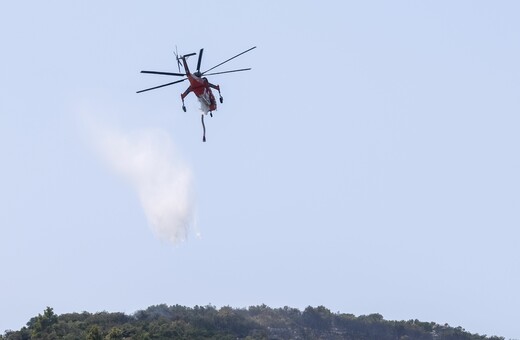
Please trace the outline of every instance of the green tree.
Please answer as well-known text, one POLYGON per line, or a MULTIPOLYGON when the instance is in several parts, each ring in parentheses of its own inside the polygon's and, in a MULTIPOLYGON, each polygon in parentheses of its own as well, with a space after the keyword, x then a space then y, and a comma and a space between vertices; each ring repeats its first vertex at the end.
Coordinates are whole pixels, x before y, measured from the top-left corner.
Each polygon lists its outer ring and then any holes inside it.
POLYGON ((331 313, 328 309, 323 306, 319 306, 315 308, 308 306, 302 314, 302 319, 305 326, 319 330, 323 330, 330 327, 331 321, 331 313))
POLYGON ((106 340, 116 340, 123 339, 123 332, 120 328, 114 327, 113 327, 105 337, 106 340))
POLYGON ((58 322, 58 316, 54 313, 53 308, 47 307, 45 310, 43 315, 39 314, 36 318, 31 319, 28 324, 28 325, 31 330, 31 334, 33 338, 44 338, 46 334, 51 333, 50 328, 58 322))
POLYGON ((89 340, 103 340, 103 337, 99 328, 97 325, 92 325, 94 326, 91 326, 87 334, 86 339, 89 340))

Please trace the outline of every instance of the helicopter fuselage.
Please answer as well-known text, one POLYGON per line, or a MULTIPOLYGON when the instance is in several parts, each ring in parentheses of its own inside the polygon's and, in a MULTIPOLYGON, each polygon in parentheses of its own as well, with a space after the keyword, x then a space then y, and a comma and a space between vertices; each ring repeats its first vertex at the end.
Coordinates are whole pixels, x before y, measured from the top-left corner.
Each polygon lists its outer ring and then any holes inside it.
POLYGON ((217 104, 214 96, 210 88, 210 84, 206 78, 201 78, 196 76, 192 74, 188 74, 188 79, 190 83, 190 87, 192 91, 197 97, 203 106, 202 105, 202 109, 205 113, 217 110, 217 104))
POLYGON ((186 75, 190 84, 189 88, 181 95, 181 99, 184 100, 184 98, 189 92, 193 92, 197 97, 201 104, 201 110, 206 114, 209 112, 215 111, 217 108, 217 104, 214 96, 211 90, 211 86, 220 92, 220 88, 218 85, 214 85, 209 82, 206 77, 201 77, 197 75, 190 72, 185 57, 182 57, 184 69, 185 69, 186 75))

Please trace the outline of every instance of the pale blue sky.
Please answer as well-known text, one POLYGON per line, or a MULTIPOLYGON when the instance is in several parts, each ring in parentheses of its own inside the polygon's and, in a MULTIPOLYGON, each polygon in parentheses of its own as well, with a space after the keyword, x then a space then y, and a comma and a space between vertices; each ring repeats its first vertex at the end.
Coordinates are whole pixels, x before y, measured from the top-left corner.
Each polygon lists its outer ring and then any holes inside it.
POLYGON ((357 314, 380 313, 387 319, 418 319, 463 327, 472 332, 520 338, 519 194, 520 60, 520 3, 513 1, 197 1, 112 2, 20 1, 0 4, 0 73, 0 151, 3 159, 0 171, 0 331, 19 328, 49 305, 59 313, 78 311, 121 311, 130 313, 156 303, 245 307, 265 303, 273 307, 323 305, 334 311, 357 314), (159 239, 150 228, 135 188, 111 169, 91 145, 84 116, 100 120, 124 133, 157 133, 170 139, 193 178, 196 226, 186 241, 175 246, 159 239), (137 95, 135 91, 172 80, 163 77, 138 74, 141 69, 176 70, 173 52, 176 44, 182 54, 205 48, 203 64, 207 68, 256 44, 259 48, 231 62, 227 68, 253 67, 251 72, 209 78, 221 86, 225 102, 207 122, 208 142, 202 144, 197 100, 192 95, 186 99, 187 113, 181 111, 180 95, 186 83, 137 95))

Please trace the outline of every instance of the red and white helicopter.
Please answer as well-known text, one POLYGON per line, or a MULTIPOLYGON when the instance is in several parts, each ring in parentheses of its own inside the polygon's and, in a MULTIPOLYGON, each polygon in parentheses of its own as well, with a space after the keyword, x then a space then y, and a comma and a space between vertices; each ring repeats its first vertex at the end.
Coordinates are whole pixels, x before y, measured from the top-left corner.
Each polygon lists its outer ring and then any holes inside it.
POLYGON ((196 72, 192 73, 190 71, 186 60, 188 57, 196 55, 196 52, 181 56, 175 53, 179 69, 179 73, 152 71, 141 71, 141 73, 175 76, 186 77, 186 78, 165 84, 138 91, 136 92, 139 93, 148 91, 168 86, 188 80, 190 81, 190 85, 185 92, 181 94, 182 106, 183 111, 186 112, 186 108, 184 104, 184 99, 190 92, 194 92, 201 104, 201 108, 202 114, 201 118, 203 129, 203 142, 206 142, 205 132, 204 115, 210 114, 211 118, 214 115, 211 113, 217 109, 217 103, 211 89, 218 90, 220 103, 223 103, 223 98, 221 94, 219 85, 215 85, 209 82, 206 76, 251 70, 252 68, 238 69, 227 71, 207 73, 239 56, 256 48, 255 46, 230 58, 219 64, 203 72, 200 71, 203 52, 203 49, 200 50, 198 59, 196 72), (181 60, 185 73, 180 73, 181 60))

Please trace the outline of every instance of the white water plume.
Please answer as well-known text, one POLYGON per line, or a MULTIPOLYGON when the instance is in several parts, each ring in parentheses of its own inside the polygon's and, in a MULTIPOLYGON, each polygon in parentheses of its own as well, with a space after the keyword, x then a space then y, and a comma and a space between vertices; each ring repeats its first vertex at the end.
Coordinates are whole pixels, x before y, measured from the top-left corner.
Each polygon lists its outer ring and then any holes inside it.
POLYGON ((208 106, 207 101, 200 98, 198 98, 198 100, 200 103, 201 107, 200 108, 200 112, 201 110, 203 114, 207 115, 210 110, 209 109, 209 104, 208 106))
POLYGON ((175 243, 185 240, 193 219, 192 172, 182 160, 176 151, 170 138, 165 132, 158 130, 145 130, 134 133, 127 133, 99 126, 95 127, 95 144, 106 160, 115 171, 126 178, 136 190, 148 221, 155 233, 162 239, 175 243))

